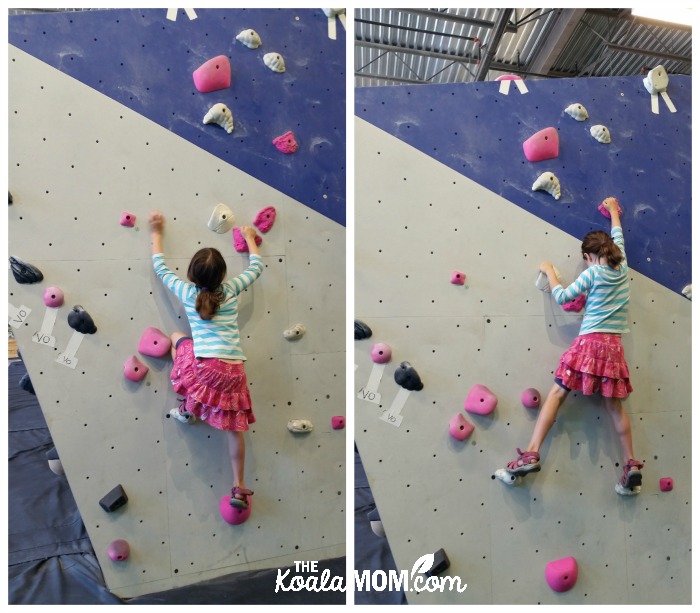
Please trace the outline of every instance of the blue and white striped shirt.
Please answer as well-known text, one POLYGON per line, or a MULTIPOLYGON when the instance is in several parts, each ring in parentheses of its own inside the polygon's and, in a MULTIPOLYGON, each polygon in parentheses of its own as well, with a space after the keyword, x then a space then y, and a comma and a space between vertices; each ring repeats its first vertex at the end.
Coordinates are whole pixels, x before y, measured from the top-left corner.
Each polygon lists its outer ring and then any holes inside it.
POLYGON ((551 289, 555 299, 560 305, 570 301, 582 294, 587 294, 584 315, 579 334, 581 335, 595 332, 620 334, 629 332, 628 319, 629 289, 628 267, 626 259, 622 229, 616 225, 611 232, 611 237, 621 250, 624 258, 618 270, 602 265, 591 265, 570 285, 564 290, 560 284, 551 289))
POLYGON ((242 351, 238 326, 238 303, 237 296, 257 279, 263 271, 262 258, 256 254, 250 254, 250 262, 248 268, 239 275, 223 283, 220 288, 224 296, 220 308, 211 320, 202 320, 195 308, 197 296, 199 291, 196 285, 182 280, 166 266, 163 253, 153 255, 152 259, 155 272, 169 290, 182 302, 191 327, 195 356, 199 358, 214 358, 246 361, 246 358, 242 351))

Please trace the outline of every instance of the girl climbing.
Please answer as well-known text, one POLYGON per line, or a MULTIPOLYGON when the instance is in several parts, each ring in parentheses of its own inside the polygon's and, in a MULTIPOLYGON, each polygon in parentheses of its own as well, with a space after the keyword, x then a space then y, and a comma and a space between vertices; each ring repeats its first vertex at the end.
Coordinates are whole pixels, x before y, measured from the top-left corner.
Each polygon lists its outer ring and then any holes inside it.
POLYGON ((617 494, 628 495, 639 493, 642 479, 642 463, 634 459, 630 421, 621 401, 632 391, 620 335, 629 332, 627 317, 629 297, 629 280, 618 206, 616 198, 606 198, 603 203, 611 218, 611 235, 601 231, 588 232, 580 247, 588 268, 570 285, 564 290, 551 263, 543 262, 539 269, 546 274, 555 300, 560 304, 570 301, 582 294, 586 294, 586 306, 579 334, 561 358, 555 374, 555 381, 541 409, 530 441, 524 452, 517 448, 518 458, 508 463, 506 470, 514 476, 540 471, 539 450, 557 415, 558 410, 571 390, 581 390, 584 395, 600 394, 611 418, 622 448, 625 462, 622 476, 615 486, 617 494))
POLYGON ((226 281, 226 264, 220 252, 212 248, 202 248, 192 257, 187 274, 188 282, 182 280, 165 265, 162 243, 164 217, 160 211, 152 211, 149 216, 154 270, 163 283, 183 304, 191 329, 191 337, 182 332, 171 334, 174 365, 171 374, 171 382, 176 393, 184 396, 181 406, 170 411, 170 417, 187 424, 193 423, 197 418, 226 433, 233 474, 233 485, 230 505, 244 509, 248 507, 252 491, 244 487, 245 444, 244 433, 255 420, 244 370, 245 356, 242 351, 238 326, 238 295, 255 281, 262 273, 263 265, 255 240, 256 233, 253 227, 242 227, 241 231, 249 250, 249 266, 239 275, 226 281))

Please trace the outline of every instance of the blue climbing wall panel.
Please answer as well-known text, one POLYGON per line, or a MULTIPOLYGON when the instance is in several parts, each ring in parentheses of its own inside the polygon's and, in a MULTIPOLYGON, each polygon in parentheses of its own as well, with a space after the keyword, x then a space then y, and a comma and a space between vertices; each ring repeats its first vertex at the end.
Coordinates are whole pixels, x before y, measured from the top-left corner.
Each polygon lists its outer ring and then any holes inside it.
POLYGON ((604 221, 590 204, 599 204, 606 196, 616 195, 623 209, 623 219, 630 244, 628 255, 630 266, 677 293, 691 281, 691 77, 671 75, 668 92, 678 112, 672 114, 661 100, 659 115, 651 113, 650 97, 639 77, 572 79, 525 81, 529 92, 522 95, 512 86, 508 95, 499 94, 499 83, 489 82, 451 85, 407 86, 359 89, 356 93, 356 115, 360 117, 533 214, 572 235, 581 237, 590 230, 604 227, 604 221), (559 131, 559 157, 539 162, 528 162, 521 144, 534 133, 551 126, 559 131), (537 177, 548 170, 554 173, 561 183, 562 197, 557 201, 545 191, 530 191, 537 177), (611 132, 611 144, 599 144, 589 133, 590 126, 604 124, 611 132), (572 102, 585 105, 590 118, 579 123, 563 111, 572 102))
POLYGON ((153 121, 194 144, 339 223, 345 224, 345 29, 338 24, 336 41, 328 37, 328 19, 320 9, 291 11, 258 9, 197 9, 197 19, 190 20, 181 8, 175 21, 165 20, 166 8, 75 12, 14 16, 9 21, 9 42, 153 121), (232 81, 229 89, 199 94, 191 74, 208 59, 225 54, 231 61, 232 81), (214 124, 202 125, 202 119, 210 107, 219 102, 227 103, 233 112, 235 129, 230 135, 214 124), (282 154, 272 144, 272 139, 290 130, 294 132, 300 149, 293 155, 282 154), (263 44, 253 51, 234 39, 238 32, 250 28, 257 30, 263 44), (263 64, 263 54, 275 51, 285 57, 286 73, 275 73, 263 64))

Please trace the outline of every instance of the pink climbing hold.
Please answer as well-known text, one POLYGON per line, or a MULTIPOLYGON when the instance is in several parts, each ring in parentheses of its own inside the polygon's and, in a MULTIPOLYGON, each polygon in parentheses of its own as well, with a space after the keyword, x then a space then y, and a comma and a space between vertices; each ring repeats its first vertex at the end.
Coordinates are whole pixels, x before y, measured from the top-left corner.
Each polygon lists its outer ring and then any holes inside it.
POLYGON ((227 494, 221 498, 219 510, 222 517, 228 524, 235 525, 239 525, 245 522, 249 518, 252 508, 252 502, 250 497, 248 497, 248 507, 244 509, 233 507, 230 503, 231 495, 227 494))
POLYGON ((559 147, 559 139, 557 130, 552 127, 548 127, 534 134, 523 143, 523 149, 526 157, 531 163, 558 157, 559 147))
POLYGON ((458 285, 465 285, 466 277, 465 273, 455 270, 451 274, 451 283, 458 285))
POLYGON ((56 308, 62 306, 64 303, 64 293, 60 288, 56 287, 49 287, 44 291, 43 298, 44 303, 47 307, 56 308))
POLYGON ((492 413, 496 407, 497 403, 497 398, 487 387, 476 383, 471 389, 466 398, 464 409, 468 412, 481 415, 486 415, 492 413))
POLYGON ((108 554, 111 559, 115 561, 122 561, 126 560, 129 556, 130 552, 130 547, 127 541, 122 539, 118 539, 111 542, 108 549, 108 554))
POLYGON ((298 149, 298 144, 292 131, 289 131, 275 138, 272 142, 277 149, 283 153, 287 154, 291 154, 295 153, 298 149))
MULTIPOLYGON (((241 232, 239 227, 235 227, 233 231, 233 239, 234 247, 237 252, 247 252, 249 251, 247 243, 241 232)), ((255 243, 259 246, 262 242, 262 238, 256 234, 255 239, 255 243)))
POLYGON ((227 88, 231 85, 231 68, 229 60, 226 56, 220 55, 209 60, 203 64, 193 72, 193 78, 196 89, 201 93, 205 93, 227 88))
POLYGON ((660 482, 660 490, 666 492, 671 491, 673 488, 673 479, 669 477, 665 478, 661 478, 659 484, 660 482))
POLYGON ((149 370, 148 366, 144 365, 136 356, 132 356, 124 362, 124 374, 126 378, 132 381, 137 382, 141 381, 145 377, 149 370))
POLYGON ((562 310, 569 312, 579 312, 585 307, 586 301, 586 294, 581 294, 571 301, 566 303, 562 304, 562 310))
POLYGON ((512 74, 505 74, 507 75, 502 75, 496 78, 495 81, 499 81, 518 80, 523 80, 521 79, 523 78, 518 75, 512 74))
POLYGON ((345 426, 345 417, 343 416, 333 416, 332 419, 332 428, 335 429, 343 429, 345 426))
POLYGON ((154 327, 148 327, 143 333, 138 345, 138 352, 144 355, 155 357, 162 357, 171 349, 171 340, 161 331, 154 327))
MULTIPOLYGON (((598 209, 602 215, 606 217, 607 219, 611 219, 611 217, 610 213, 605 207, 602 202, 598 207, 598 209)), ((622 209, 617 200, 618 199, 614 199, 617 205, 618 213, 618 215, 622 216, 622 209)))
POLYGON ((521 401, 523 405, 527 408, 534 409, 540 406, 541 397, 539 391, 534 388, 528 388, 524 390, 521 396, 521 401))
POLYGON ((466 419, 460 412, 449 422, 449 431, 451 436, 457 440, 462 441, 469 437, 475 427, 469 422, 466 419))
POLYGON ((276 219, 276 209, 272 206, 268 206, 259 211, 252 224, 257 227, 261 232, 266 233, 271 229, 276 219))
POLYGON ((549 562, 546 567, 545 574, 546 580, 552 590, 558 592, 562 592, 570 590, 576 582, 578 574, 578 568, 576 560, 572 556, 555 561, 549 562))
POLYGON ((377 343, 372 346, 371 351, 371 355, 372 361, 376 363, 383 364, 389 362, 391 359, 392 352, 390 346, 384 343, 377 343))
POLYGON ((128 227, 134 227, 135 223, 136 216, 131 213, 127 212, 123 212, 121 216, 120 225, 128 227))

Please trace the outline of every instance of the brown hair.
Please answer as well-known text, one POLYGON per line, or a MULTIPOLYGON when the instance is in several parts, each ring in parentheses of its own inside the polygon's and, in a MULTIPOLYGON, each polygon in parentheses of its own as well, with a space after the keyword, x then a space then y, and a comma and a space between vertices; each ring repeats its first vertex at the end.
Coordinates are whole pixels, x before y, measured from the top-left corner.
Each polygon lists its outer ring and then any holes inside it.
POLYGON ((219 251, 213 248, 202 248, 193 256, 188 269, 187 278, 198 286, 199 292, 197 296, 195 307, 202 320, 211 320, 219 309, 223 295, 220 291, 220 286, 226 275, 226 265, 223 257, 219 251))
POLYGON ((608 266, 615 268, 621 263, 624 258, 621 250, 614 242, 610 235, 601 230, 589 232, 582 241, 581 250, 582 254, 592 254, 601 258, 605 258, 608 266))

